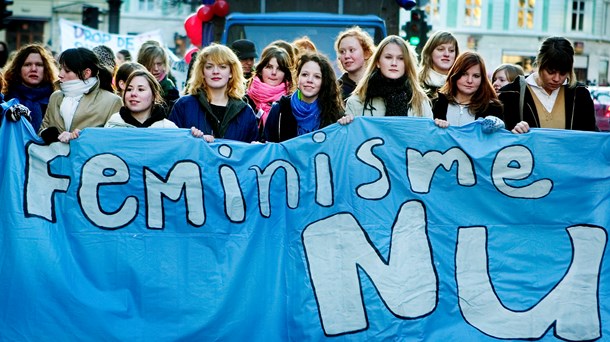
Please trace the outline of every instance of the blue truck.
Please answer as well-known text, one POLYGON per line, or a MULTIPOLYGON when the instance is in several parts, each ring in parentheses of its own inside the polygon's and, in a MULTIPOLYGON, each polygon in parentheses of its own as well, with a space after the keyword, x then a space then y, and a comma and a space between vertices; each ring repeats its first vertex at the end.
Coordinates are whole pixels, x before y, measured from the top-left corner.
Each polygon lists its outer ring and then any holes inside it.
POLYGON ((234 41, 240 39, 248 39, 254 42, 258 50, 259 56, 262 49, 271 42, 280 39, 290 42, 299 37, 308 36, 314 43, 319 51, 327 55, 331 61, 336 61, 336 55, 334 49, 334 42, 339 32, 349 27, 358 26, 369 33, 376 43, 382 40, 387 34, 385 21, 376 15, 357 15, 305 12, 278 12, 276 13, 233 13, 226 17, 221 43, 229 46, 234 41))

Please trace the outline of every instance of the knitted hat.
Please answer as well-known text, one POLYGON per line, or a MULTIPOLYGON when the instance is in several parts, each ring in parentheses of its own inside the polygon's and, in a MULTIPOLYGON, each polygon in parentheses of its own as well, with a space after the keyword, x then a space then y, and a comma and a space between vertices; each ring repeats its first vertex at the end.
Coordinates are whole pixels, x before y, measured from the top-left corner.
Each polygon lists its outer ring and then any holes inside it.
POLYGON ((116 66, 116 62, 114 53, 111 48, 108 47, 104 45, 95 46, 92 50, 96 55, 100 61, 102 65, 107 67, 111 70, 114 70, 116 66))

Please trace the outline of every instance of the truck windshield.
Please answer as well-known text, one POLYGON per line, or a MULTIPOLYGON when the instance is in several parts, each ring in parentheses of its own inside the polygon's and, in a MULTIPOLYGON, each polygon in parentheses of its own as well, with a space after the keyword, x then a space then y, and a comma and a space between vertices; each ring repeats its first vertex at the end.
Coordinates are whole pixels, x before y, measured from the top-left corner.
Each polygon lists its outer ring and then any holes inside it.
MULTIPOLYGON (((239 39, 248 39, 254 42, 257 48, 259 55, 263 48, 272 42, 279 39, 291 42, 297 38, 305 36, 309 37, 319 51, 325 54, 332 61, 336 72, 339 73, 337 62, 336 54, 334 50, 334 42, 339 33, 348 27, 318 25, 314 26, 308 25, 273 25, 249 24, 245 25, 241 24, 235 24, 228 28, 227 42, 232 42, 239 39)), ((368 32, 374 39, 377 42, 384 38, 380 28, 359 26, 364 30, 368 32)))

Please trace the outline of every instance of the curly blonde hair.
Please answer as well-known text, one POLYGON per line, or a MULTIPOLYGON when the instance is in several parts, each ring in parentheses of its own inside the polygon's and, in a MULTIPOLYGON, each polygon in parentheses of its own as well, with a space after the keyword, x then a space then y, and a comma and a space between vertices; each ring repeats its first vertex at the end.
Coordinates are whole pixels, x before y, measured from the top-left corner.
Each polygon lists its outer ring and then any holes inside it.
POLYGON ((210 90, 205 81, 204 72, 205 65, 209 62, 217 64, 224 64, 228 65, 230 69, 231 77, 228 82, 226 92, 228 97, 238 99, 242 99, 245 94, 245 80, 239 59, 231 49, 223 45, 213 43, 200 51, 193 66, 193 72, 189 80, 189 84, 186 90, 186 94, 195 95, 200 91, 204 91, 205 95, 209 98, 210 94, 210 90))

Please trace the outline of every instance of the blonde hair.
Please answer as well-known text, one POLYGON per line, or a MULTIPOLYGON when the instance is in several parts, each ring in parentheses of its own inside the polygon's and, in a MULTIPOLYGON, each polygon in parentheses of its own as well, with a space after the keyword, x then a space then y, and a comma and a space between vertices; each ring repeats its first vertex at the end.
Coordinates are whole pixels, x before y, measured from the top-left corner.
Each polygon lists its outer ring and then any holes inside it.
POLYGON ((226 92, 228 97, 238 99, 242 99, 245 94, 245 80, 240 62, 235 53, 229 48, 223 45, 213 43, 199 51, 194 65, 193 70, 186 93, 191 95, 195 95, 200 91, 204 91, 206 95, 209 99, 210 91, 205 81, 204 72, 205 63, 211 62, 219 65, 224 64, 228 65, 230 69, 231 77, 228 82, 226 92))
MULTIPOLYGON (((363 51, 363 55, 365 58, 365 64, 369 64, 368 63, 373 54, 375 49, 375 45, 373 39, 368 32, 364 31, 358 26, 354 26, 343 31, 339 33, 335 41, 334 47, 336 52, 339 58, 340 53, 339 50, 339 46, 341 42, 344 38, 351 37, 357 39, 363 51)), ((340 69, 344 71, 341 63, 339 63, 340 69)))
POLYGON ((453 34, 449 32, 445 31, 438 31, 432 34, 424 46, 421 53, 421 59, 419 76, 421 83, 425 82, 427 76, 430 70, 433 66, 432 54, 435 49, 440 45, 445 44, 453 44, 455 49, 455 57, 459 56, 459 48, 457 40, 453 34))
POLYGON ((366 98, 369 82, 376 72, 380 72, 377 66, 379 60, 385 47, 390 44, 396 44, 402 50, 405 67, 405 75, 409 82, 412 92, 412 96, 409 102, 416 116, 421 116, 424 112, 424 106, 429 100, 418 80, 417 69, 416 65, 417 61, 417 55, 412 47, 405 42, 401 37, 394 35, 390 35, 381 41, 372 57, 365 74, 362 79, 356 87, 353 93, 357 95, 363 102, 366 98))

